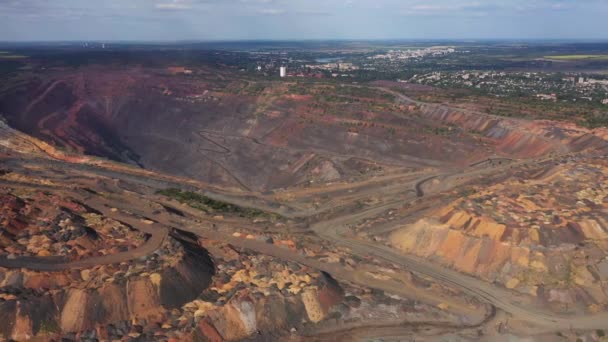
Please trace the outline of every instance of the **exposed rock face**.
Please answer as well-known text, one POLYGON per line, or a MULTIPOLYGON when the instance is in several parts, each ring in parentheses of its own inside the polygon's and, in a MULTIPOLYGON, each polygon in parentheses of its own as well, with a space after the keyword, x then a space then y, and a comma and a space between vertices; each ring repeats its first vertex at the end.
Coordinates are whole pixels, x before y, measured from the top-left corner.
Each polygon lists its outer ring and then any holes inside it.
POLYGON ((155 315, 159 314, 160 308, 160 301, 157 290, 148 277, 129 281, 127 288, 127 300, 129 311, 132 315, 146 319, 154 319, 155 315))
POLYGON ((198 323, 196 331, 210 340, 217 340, 218 336, 227 341, 236 341, 261 334, 268 336, 276 336, 275 340, 279 340, 293 328, 300 329, 302 325, 321 322, 329 318, 337 309, 344 300, 344 289, 329 274, 319 273, 308 268, 291 262, 277 262, 267 256, 236 250, 219 241, 201 240, 204 246, 214 253, 218 267, 218 274, 214 278, 214 282, 199 299, 184 305, 185 312, 184 317, 193 317, 198 323))
POLYGON ((419 107, 422 114, 431 119, 455 125, 471 131, 480 132, 484 138, 488 139, 496 144, 495 149, 500 154, 521 158, 527 158, 539 156, 552 152, 560 152, 570 149, 578 151, 585 149, 608 149, 608 141, 602 138, 600 132, 593 133, 589 130, 581 128, 569 123, 561 123, 543 120, 532 121, 507 118, 501 118, 480 113, 459 110, 436 104, 425 104, 419 107))
POLYGON ((87 313, 87 295, 85 291, 80 289, 75 289, 67 292, 66 297, 67 299, 61 312, 60 325, 62 331, 69 332, 75 332, 85 330, 84 321, 85 323, 85 317, 87 313))
POLYGON ((125 298, 127 298, 126 287, 116 284, 110 283, 105 285, 99 290, 99 295, 102 300, 101 306, 102 308, 102 312, 106 312, 105 323, 127 321, 130 317, 129 306, 125 298))
POLYGON ((9 194, 0 194, 0 217, 2 224, 0 238, 0 255, 49 257, 47 256, 60 256, 75 260, 82 259, 87 257, 111 254, 136 248, 146 240, 146 235, 116 221, 105 218, 89 210, 82 205, 71 199, 48 195, 42 192, 33 192, 19 197, 9 194))
POLYGON ((332 282, 330 284, 328 280, 323 281, 321 288, 313 287, 307 288, 301 295, 306 312, 311 322, 317 323, 327 318, 329 312, 332 307, 342 302, 344 294, 343 290, 330 278, 332 282))
POLYGON ((272 331, 273 329, 282 330, 286 330, 292 326, 288 320, 289 317, 288 312, 288 304, 285 303, 285 299, 281 296, 276 295, 262 298, 256 305, 256 321, 259 329, 263 331, 272 331))
MULTIPOLYGON (((5 315, 8 319, 6 325, 0 327, 2 334, 20 340, 30 337, 54 334, 80 333, 86 331, 94 331, 96 327, 120 324, 131 320, 156 321, 162 320, 167 310, 178 308, 197 297, 210 283, 213 272, 213 263, 202 247, 195 248, 192 243, 184 240, 180 243, 173 241, 168 245, 189 247, 170 247, 165 257, 161 256, 158 261, 168 263, 157 272, 150 273, 150 268, 144 260, 141 265, 132 268, 128 275, 111 267, 98 267, 86 271, 44 273, 15 270, 5 272, 3 291, 13 288, 14 296, 3 292, 4 303, 0 307, 0 315, 5 315), (88 281, 83 282, 81 274, 87 274, 88 281), (26 300, 19 297, 27 294, 31 294, 26 300)), ((250 310, 244 305, 238 309, 250 317, 250 310)), ((250 331, 251 323, 245 330, 250 331)), ((180 235, 175 235, 176 239, 181 239, 180 235)))
POLYGON ((328 90, 325 86, 312 86, 308 95, 286 94, 282 86, 267 84, 264 96, 243 92, 237 95, 231 90, 243 87, 238 80, 222 86, 213 80, 185 77, 144 68, 100 68, 92 66, 71 70, 51 71, 10 84, 0 96, 0 109, 11 125, 46 142, 42 149, 52 152, 54 144, 74 151, 139 165, 226 186, 264 190, 311 182, 331 182, 369 174, 390 166, 408 167, 424 165, 461 164, 484 158, 495 152, 508 157, 531 157, 553 152, 607 147, 600 133, 560 123, 499 118, 431 104, 398 106, 382 92, 373 91, 366 97, 350 95, 344 97, 346 103, 322 101, 316 96, 328 90), (436 133, 447 126, 449 130, 447 137, 436 133), (230 127, 231 134, 226 134, 225 127, 230 127), (362 161, 369 165, 356 165, 362 161))
MULTIPOLYGON (((485 235, 475 236, 479 233, 474 231, 471 236, 461 231, 449 228, 450 226, 431 219, 423 219, 405 229, 397 231, 391 236, 391 240, 394 245, 405 252, 431 258, 435 257, 463 272, 472 273, 486 277, 499 270, 507 261, 527 266, 529 263, 529 248, 515 246, 511 247, 485 235)), ((490 228, 477 228, 481 230, 490 228)))
POLYGON ((325 313, 320 304, 318 297, 318 292, 316 288, 307 288, 302 294, 302 300, 306 309, 309 320, 315 323, 319 322, 325 318, 325 313))
POLYGON ((603 261, 603 251, 608 245, 608 220, 604 209, 608 207, 607 166, 606 161, 594 159, 584 166, 578 164, 528 171, 527 180, 510 179, 452 203, 429 216, 395 231, 389 235, 390 244, 405 252, 431 259, 460 271, 480 277, 488 281, 501 283, 507 288, 536 296, 556 305, 607 305, 608 299, 602 293, 603 280, 597 271, 603 261))
POLYGON ((220 310, 210 313, 209 317, 214 327, 225 340, 234 341, 243 339, 253 334, 257 331, 257 324, 254 304, 247 299, 240 301, 235 301, 225 306, 220 310))
POLYGON ((269 333, 283 331, 288 331, 291 327, 298 326, 304 321, 315 323, 321 322, 328 317, 328 313, 338 304, 342 302, 344 290, 338 285, 326 286, 322 281, 316 286, 306 287, 298 296, 290 296, 286 298, 282 295, 276 294, 256 299, 249 295, 245 295, 238 297, 233 297, 229 303, 221 307, 211 307, 201 316, 203 318, 199 324, 199 331, 210 340, 217 339, 218 335, 224 340, 231 341, 237 341, 254 335, 259 331, 269 333))
POLYGON ((206 288, 211 282, 210 274, 214 273, 214 264, 206 250, 202 248, 194 242, 182 240, 182 244, 188 257, 183 259, 173 267, 167 268, 160 273, 150 275, 150 279, 154 284, 158 294, 161 305, 167 309, 172 309, 179 308, 185 303, 190 301, 200 295, 202 289, 206 288))
POLYGON ((21 314, 21 305, 19 302, 17 305, 17 309, 14 328, 12 332, 11 338, 18 341, 27 340, 31 339, 34 335, 33 328, 33 322, 30 316, 21 314))

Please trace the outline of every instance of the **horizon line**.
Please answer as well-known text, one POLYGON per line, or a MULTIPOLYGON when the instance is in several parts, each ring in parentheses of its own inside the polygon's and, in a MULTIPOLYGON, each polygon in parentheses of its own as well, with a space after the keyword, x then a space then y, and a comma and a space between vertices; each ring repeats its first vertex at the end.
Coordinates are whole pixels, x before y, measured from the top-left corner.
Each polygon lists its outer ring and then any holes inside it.
POLYGON ((465 42, 517 41, 524 42, 530 41, 539 42, 545 41, 554 42, 608 42, 608 38, 295 38, 291 39, 287 38, 276 39, 270 38, 258 38, 250 39, 244 38, 242 39, 164 39, 159 40, 143 39, 93 39, 39 40, 0 40, 0 44, 22 44, 51 43, 81 43, 85 42, 104 43, 138 43, 161 44, 198 43, 231 43, 254 42, 270 42, 283 43, 306 42, 406 42, 410 41, 421 42, 442 41, 465 42))

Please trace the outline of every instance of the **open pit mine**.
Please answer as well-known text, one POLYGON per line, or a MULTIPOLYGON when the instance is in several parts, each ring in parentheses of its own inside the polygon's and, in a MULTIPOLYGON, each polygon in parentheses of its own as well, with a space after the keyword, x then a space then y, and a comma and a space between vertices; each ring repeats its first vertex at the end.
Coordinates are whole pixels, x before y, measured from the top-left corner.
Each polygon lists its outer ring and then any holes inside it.
POLYGON ((301 86, 297 81, 251 80, 229 70, 198 66, 188 76, 161 66, 99 66, 93 65, 21 71, 0 84, 0 339, 8 341, 356 341, 482 341, 599 341, 608 327, 608 129, 587 129, 570 122, 495 116, 446 104, 420 102, 386 83, 361 85, 318 81, 301 86))

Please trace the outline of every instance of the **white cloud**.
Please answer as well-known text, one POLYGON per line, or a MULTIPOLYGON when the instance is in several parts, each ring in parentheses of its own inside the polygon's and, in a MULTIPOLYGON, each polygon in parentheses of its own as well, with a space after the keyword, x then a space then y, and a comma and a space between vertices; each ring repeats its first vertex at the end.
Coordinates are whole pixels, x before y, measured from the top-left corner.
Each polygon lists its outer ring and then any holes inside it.
POLYGON ((268 4, 274 2, 274 0, 239 0, 239 2, 244 3, 251 3, 268 4))
POLYGON ((123 37, 153 39, 157 37, 230 39, 284 37, 298 38, 348 37, 393 38, 444 37, 586 37, 607 39, 606 30, 600 30, 608 14, 608 0, 127 0, 0 0, 0 40, 31 39, 44 38, 65 39, 87 37, 123 37), (272 25, 282 24, 280 31, 272 25), (263 20, 273 16, 276 20, 263 20), (403 21, 400 15, 408 18, 403 21))
POLYGON ((261 9, 257 11, 258 14, 269 15, 279 15, 284 14, 287 12, 283 9, 271 8, 264 8, 266 9, 261 9))
POLYGON ((187 10, 192 8, 192 5, 188 2, 181 0, 174 0, 170 2, 161 3, 157 3, 155 4, 155 8, 163 10, 187 10))

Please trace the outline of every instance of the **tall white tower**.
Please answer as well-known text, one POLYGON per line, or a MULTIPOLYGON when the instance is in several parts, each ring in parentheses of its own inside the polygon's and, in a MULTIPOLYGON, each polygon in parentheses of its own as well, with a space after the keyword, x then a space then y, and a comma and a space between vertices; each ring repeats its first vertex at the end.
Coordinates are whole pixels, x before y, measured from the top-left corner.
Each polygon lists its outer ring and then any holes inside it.
POLYGON ((281 66, 280 69, 280 77, 283 78, 287 76, 287 67, 283 66, 281 66))

